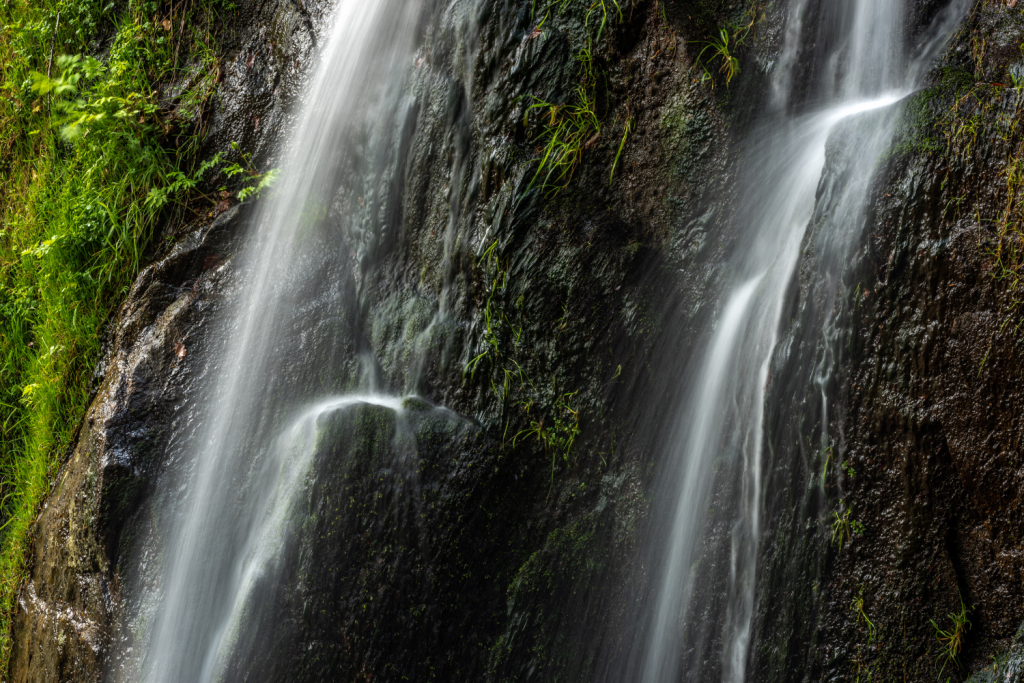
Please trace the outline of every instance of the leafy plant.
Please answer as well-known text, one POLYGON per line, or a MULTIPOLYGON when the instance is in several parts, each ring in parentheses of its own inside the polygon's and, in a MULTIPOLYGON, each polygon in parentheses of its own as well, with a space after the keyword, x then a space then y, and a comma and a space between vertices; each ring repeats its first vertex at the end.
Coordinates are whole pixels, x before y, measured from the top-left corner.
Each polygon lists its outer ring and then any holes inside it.
POLYGON ((60 135, 65 141, 73 142, 81 140, 91 132, 103 129, 107 136, 135 135, 144 134, 161 127, 153 118, 159 107, 146 96, 137 92, 118 94, 117 83, 101 82, 94 91, 83 89, 84 84, 95 80, 104 74, 106 68, 96 59, 79 55, 61 55, 57 60, 57 66, 61 73, 57 78, 51 78, 39 72, 30 72, 31 90, 41 97, 54 97, 57 117, 51 121, 59 126, 60 135))
POLYGON ((226 164, 222 171, 229 177, 243 176, 247 183, 238 193, 238 201, 244 201, 250 197, 258 197, 262 191, 273 184, 279 174, 279 169, 274 169, 264 172, 259 172, 252 164, 252 154, 243 152, 237 142, 232 142, 230 147, 240 153, 243 165, 236 163, 226 164))
MULTIPOLYGON (((210 159, 203 162, 192 176, 180 171, 173 171, 167 174, 167 178, 170 182, 164 186, 152 188, 146 198, 146 205, 152 210, 158 210, 173 200, 179 201, 196 193, 210 201, 217 201, 199 191, 198 187, 207 171, 221 165, 220 172, 229 178, 242 175, 246 183, 237 193, 238 201, 244 201, 250 197, 258 197, 264 189, 272 186, 279 174, 279 168, 260 173, 251 163, 252 154, 242 152, 237 142, 231 142, 231 148, 239 152, 243 165, 236 162, 226 163, 223 159, 223 153, 219 152, 210 159)), ((227 192, 226 188, 222 187, 220 192, 227 192)))
POLYGON ((941 661, 940 675, 947 665, 951 663, 958 668, 960 667, 959 656, 963 649, 967 631, 971 628, 971 623, 967 616, 967 609, 960 595, 959 601, 961 609, 956 613, 951 613, 947 615, 953 624, 947 629, 942 629, 934 619, 929 620, 935 631, 935 636, 941 647, 941 651, 937 658, 937 664, 941 661))
POLYGON ((842 463, 842 467, 845 473, 848 478, 852 479, 856 477, 856 472, 852 465, 849 461, 845 461, 842 463))
MULTIPOLYGON (((502 268, 496 249, 498 244, 496 239, 483 254, 480 260, 491 266, 491 286, 485 306, 482 313, 484 321, 483 342, 484 350, 469 362, 463 372, 463 377, 467 373, 473 378, 479 365, 482 361, 487 360, 491 369, 501 359, 501 348, 499 338, 499 323, 509 323, 503 311, 499 310, 499 299, 505 292, 508 282, 508 266, 502 268)), ((507 374, 505 383, 507 386, 508 378, 507 374)), ((509 395, 507 390, 504 395, 509 395)))
POLYGON ((197 191, 197 187, 202 180, 206 172, 222 162, 222 153, 217 153, 213 158, 202 163, 192 176, 180 171, 173 171, 167 174, 167 178, 170 182, 164 186, 151 188, 145 199, 146 206, 151 210, 155 211, 160 209, 172 200, 197 191))
POLYGON ((838 511, 833 512, 834 519, 831 526, 832 532, 831 541, 833 545, 838 544, 840 551, 851 539, 853 533, 861 534, 865 531, 863 525, 856 521, 850 519, 851 510, 847 509, 841 517, 838 511))
POLYGON ((719 29, 718 34, 698 43, 703 46, 696 60, 703 70, 701 82, 710 82, 714 86, 715 78, 707 64, 701 61, 709 51, 708 61, 712 63, 716 61, 720 64, 717 72, 725 77, 727 87, 740 71, 740 64, 735 52, 738 48, 742 46, 755 23, 755 16, 746 26, 733 26, 719 29))

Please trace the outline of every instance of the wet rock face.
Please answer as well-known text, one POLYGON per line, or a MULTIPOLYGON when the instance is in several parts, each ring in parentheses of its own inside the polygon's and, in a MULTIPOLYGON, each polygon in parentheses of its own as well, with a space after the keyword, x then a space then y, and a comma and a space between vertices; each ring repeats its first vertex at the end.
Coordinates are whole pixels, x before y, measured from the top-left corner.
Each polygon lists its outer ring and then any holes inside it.
POLYGON ((401 411, 361 404, 319 417, 315 462, 280 558, 286 568, 275 583, 258 586, 256 600, 273 600, 275 608, 266 623, 247 623, 228 669, 229 680, 277 681, 357 680, 370 671, 387 680, 473 680, 481 674, 486 655, 486 632, 493 605, 501 602, 500 580, 491 575, 513 560, 522 534, 517 523, 514 481, 506 468, 499 467, 500 452, 471 421, 411 398, 401 411))
POLYGON ((21 592, 14 624, 11 681, 75 680, 97 681, 103 678, 112 630, 120 607, 120 583, 116 567, 126 544, 125 530, 147 492, 150 479, 159 466, 166 441, 189 380, 188 354, 200 354, 205 340, 206 318, 216 306, 214 294, 224 266, 210 268, 211 258, 230 249, 241 211, 236 207, 181 241, 168 256, 146 269, 137 280, 121 313, 108 356, 104 361, 106 378, 85 418, 77 445, 58 475, 53 492, 36 521, 28 581, 21 592))
MULTIPOLYGON (((583 14, 558 19, 548 39, 537 39, 526 3, 471 2, 433 18, 412 78, 396 163, 379 173, 403 209, 379 227, 369 218, 348 236, 359 264, 352 275, 361 302, 360 335, 377 359, 382 382, 396 394, 417 392, 468 417, 442 419, 428 406, 408 407, 415 456, 395 446, 402 425, 368 408, 349 424, 340 416, 319 455, 305 522, 294 533, 287 581, 266 593, 278 606, 276 623, 253 625, 252 635, 272 644, 234 662, 235 671, 263 680, 322 680, 327 670, 349 680, 369 675, 381 680, 517 680, 593 670, 596 627, 604 627, 601 582, 619 586, 644 516, 644 450, 634 443, 619 449, 650 380, 643 371, 669 291, 693 284, 685 323, 668 335, 689 340, 706 310, 700 298, 718 271, 686 265, 714 263, 728 244, 709 227, 725 210, 708 199, 727 185, 728 141, 725 123, 709 93, 689 82, 684 13, 676 7, 668 18, 638 4, 603 44, 602 134, 591 143, 571 185, 554 200, 528 190, 540 126, 523 127, 523 97, 531 93, 561 102, 573 93, 579 77, 574 48, 583 38, 583 14), (496 273, 481 253, 496 240, 495 261, 512 285, 494 301, 517 326, 498 333, 503 357, 474 374, 464 370, 485 342, 484 312, 496 273), (550 453, 538 437, 516 436, 549 418, 559 397, 578 415, 583 435, 571 453, 550 453), (513 360, 524 373, 514 394, 495 391, 513 360), (613 178, 608 178, 628 119, 633 121, 613 178), (558 611, 587 617, 583 630, 558 611)), ((246 218, 235 208, 197 229, 168 226, 164 234, 182 236, 172 253, 141 274, 119 315, 109 354, 97 374, 104 378, 75 447, 37 524, 33 563, 16 622, 13 680, 136 680, 145 641, 135 639, 157 608, 140 597, 160 580, 160 519, 173 514, 175 493, 155 489, 176 466, 174 436, 195 427, 196 383, 210 373, 220 339, 216 324, 232 285, 232 261, 246 218)), ((266 158, 288 128, 288 109, 311 63, 324 8, 294 3, 243 4, 222 65, 219 103, 207 115, 211 153, 234 141, 266 158)), ((363 208, 363 195, 338 199, 363 208)))
POLYGON ((1009 647, 1001 656, 993 657, 991 663, 968 679, 966 683, 1020 683, 1024 678, 1024 626, 1023 624, 1014 637, 1009 647))
MULTIPOLYGON (((727 98, 694 82, 692 39, 706 22, 732 19, 727 2, 631 3, 594 55, 606 78, 597 89, 602 132, 589 142, 571 183, 554 197, 530 188, 543 125, 523 122, 528 95, 564 102, 578 84, 584 16, 555 16, 541 38, 528 3, 479 0, 437 9, 425 23, 423 47, 411 71, 407 108, 400 112, 396 160, 373 177, 379 186, 336 202, 365 219, 350 233, 360 341, 373 354, 382 385, 395 395, 418 393, 431 403, 408 404, 401 415, 372 405, 325 417, 307 497, 287 536, 283 580, 259 589, 276 606, 272 622, 252 624, 231 666, 234 678, 257 680, 612 680, 630 650, 630 622, 647 570, 636 557, 650 499, 654 444, 670 399, 716 303, 711 297, 730 249, 733 118, 758 106, 766 87, 754 63, 727 98), (576 415, 579 435, 564 453, 542 440, 543 428, 576 415), (653 357, 678 359, 664 375, 652 376, 648 362, 653 357), (397 196, 401 208, 381 221, 370 212, 397 196)), ((1000 328, 1007 295, 988 270, 988 251, 967 211, 953 219, 947 204, 975 184, 997 202, 998 153, 947 185, 945 163, 912 135, 873 189, 866 237, 841 296, 840 370, 831 381, 828 413, 795 399, 820 392, 807 373, 819 348, 799 344, 773 374, 768 427, 775 442, 767 513, 774 521, 765 548, 754 667, 760 680, 849 680, 868 671, 923 680, 935 673, 935 621, 947 629, 960 597, 971 607, 965 668, 1008 645, 1021 619, 1020 507, 1018 345, 1000 328), (864 530, 838 548, 830 524, 839 498, 864 530), (836 437, 827 452, 806 435, 825 423, 836 437), (835 470, 818 491, 807 485, 830 457, 835 470)), ((175 494, 154 490, 159 476, 176 467, 169 444, 197 404, 192 381, 213 371, 218 320, 245 216, 236 208, 184 237, 171 254, 141 274, 119 316, 101 388, 36 527, 30 579, 21 596, 11 674, 14 681, 136 679, 139 652, 113 662, 111 640, 144 648, 133 632, 156 608, 137 601, 141 587, 160 581, 158 519, 175 494)), ((220 102, 209 114, 211 151, 235 141, 266 158, 288 129, 288 111, 312 62, 327 4, 245 3, 224 60, 220 102)), ((793 319, 800 330, 816 330, 837 301, 808 267, 794 286, 793 319)), ((756 57, 767 65, 778 44, 776 7, 756 57)), ((939 3, 921 2, 909 21, 915 31, 931 22, 939 3)), ((721 550, 730 530, 722 523, 710 544, 721 550)))
POLYGON ((207 144, 212 154, 218 149, 225 150, 232 141, 259 159, 277 156, 279 143, 288 129, 294 102, 301 94, 308 67, 316 53, 318 32, 322 30, 331 8, 330 2, 287 0, 253 0, 238 3, 238 8, 231 17, 229 31, 225 36, 217 102, 208 113, 207 144))
MULTIPOLYGON (((979 131, 969 152, 943 134, 956 129, 943 121, 959 99, 973 96, 971 73, 1004 74, 1012 59, 998 46, 1024 38, 1018 12, 987 4, 978 8, 944 56, 930 87, 904 103, 903 124, 877 172, 867 205, 863 238, 847 268, 837 296, 814 273, 814 255, 809 252, 794 292, 794 323, 784 372, 792 378, 774 393, 776 415, 768 428, 783 455, 773 472, 772 529, 764 549, 764 587, 758 613, 763 636, 755 656, 761 680, 784 680, 796 669, 807 680, 891 679, 959 681, 997 660, 1007 676, 1024 610, 1022 544, 1024 463, 1018 454, 1021 429, 1020 344, 1013 290, 995 260, 1000 223, 983 217, 1000 216, 1007 205, 1006 165, 1021 141, 1000 122, 1017 116, 1019 95, 1015 88, 977 91, 979 131), (824 354, 824 334, 830 334, 837 368, 827 383, 831 403, 823 414, 814 375, 824 354), (982 34, 993 47, 979 65, 970 45, 982 34), (823 333, 824 322, 834 313, 841 323, 823 333)), ((834 144, 819 197, 826 202, 830 184, 842 183, 834 144)), ((992 665, 975 680, 994 680, 992 665)))
MULTIPOLYGON (((852 476, 845 482, 852 518, 864 519, 865 530, 836 559, 830 574, 828 610, 836 621, 863 595, 865 609, 881 615, 875 625, 889 632, 885 654, 924 677, 943 653, 930 618, 948 632, 964 607, 971 626, 965 630, 965 666, 976 666, 1012 636, 1024 615, 1022 588, 1024 561, 1019 554, 1024 474, 1017 454, 1020 430, 1020 346, 1004 324, 1011 304, 1004 284, 994 277, 991 254, 976 221, 943 212, 952 196, 941 189, 943 174, 937 163, 918 163, 893 174, 884 194, 878 195, 875 228, 861 256, 870 264, 854 313, 853 364, 846 381, 845 461, 850 463, 852 476), (895 632, 907 632, 909 645, 900 644, 895 632)), ((992 188, 998 169, 991 167, 980 172, 981 188, 992 188)), ((863 642, 864 631, 844 631, 847 642, 863 642)), ((844 652, 838 648, 828 663, 840 668, 844 652)), ((864 666, 877 658, 862 655, 864 666)))

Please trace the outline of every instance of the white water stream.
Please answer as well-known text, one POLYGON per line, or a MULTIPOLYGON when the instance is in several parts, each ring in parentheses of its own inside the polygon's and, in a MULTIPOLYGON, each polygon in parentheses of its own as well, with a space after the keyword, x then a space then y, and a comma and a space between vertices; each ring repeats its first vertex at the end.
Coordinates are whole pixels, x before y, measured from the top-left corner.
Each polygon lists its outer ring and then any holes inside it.
POLYGON ((704 510, 714 478, 716 460, 724 453, 735 452, 742 460, 741 508, 734 528, 730 572, 731 598, 725 624, 727 649, 723 660, 724 680, 743 681, 753 603, 757 547, 760 532, 762 416, 771 353, 776 345, 782 302, 799 258, 800 244, 814 209, 815 192, 825 160, 825 144, 832 127, 846 118, 893 104, 898 98, 890 95, 793 121, 772 147, 772 159, 788 172, 765 175, 770 181, 759 196, 764 231, 754 237, 755 248, 748 255, 743 277, 726 300, 691 393, 685 421, 685 432, 674 457, 682 462, 667 541, 668 549, 655 604, 650 639, 646 642, 642 679, 646 683, 677 680, 679 668, 680 615, 687 609, 691 567, 704 529, 704 510))
POLYGON ((147 683, 178 683, 222 680, 227 674, 223 670, 237 631, 264 606, 251 592, 262 575, 271 570, 280 549, 282 533, 314 455, 318 417, 363 402, 400 411, 400 399, 378 396, 371 380, 354 395, 324 398, 322 392, 334 393, 329 373, 352 357, 352 349, 330 347, 344 323, 343 309, 353 297, 343 289, 355 261, 336 233, 325 233, 321 226, 335 205, 339 180, 349 170, 352 146, 374 147, 365 134, 397 108, 402 84, 412 61, 421 4, 412 0, 340 0, 287 152, 280 186, 262 208, 239 259, 240 282, 235 288, 226 344, 212 378, 204 422, 183 457, 193 463, 180 487, 186 493, 167 538, 160 605, 142 666, 147 683), (319 302, 334 318, 305 317, 302 309, 319 302))
POLYGON ((642 616, 629 667, 629 679, 652 683, 711 680, 703 643, 719 639, 721 681, 731 683, 745 682, 756 593, 758 549, 762 530, 763 432, 764 403, 783 310, 801 255, 801 245, 812 219, 825 221, 814 248, 830 259, 831 279, 838 280, 843 258, 861 230, 867 189, 877 160, 888 146, 896 117, 893 105, 910 92, 952 30, 961 8, 943 15, 931 38, 910 61, 903 46, 904 0, 851 0, 819 10, 819 15, 835 12, 844 19, 828 53, 802 43, 806 36, 821 35, 807 29, 810 0, 798 0, 790 8, 788 29, 774 81, 773 102, 777 109, 742 159, 746 168, 738 211, 742 243, 734 257, 734 274, 722 300, 714 330, 685 392, 664 471, 652 536, 654 571, 647 615, 642 616), (713 596, 702 593, 696 585, 713 489, 722 486, 722 477, 736 477, 736 509, 731 511, 731 544, 728 567, 713 569, 728 572, 721 623, 708 623, 718 613, 713 596), (816 217, 816 196, 826 162, 826 142, 839 125, 847 127, 850 176, 831 216, 816 217), (795 99, 798 65, 812 53, 822 64, 816 83, 799 82, 805 101, 827 103, 819 112, 795 115, 786 113, 795 99))

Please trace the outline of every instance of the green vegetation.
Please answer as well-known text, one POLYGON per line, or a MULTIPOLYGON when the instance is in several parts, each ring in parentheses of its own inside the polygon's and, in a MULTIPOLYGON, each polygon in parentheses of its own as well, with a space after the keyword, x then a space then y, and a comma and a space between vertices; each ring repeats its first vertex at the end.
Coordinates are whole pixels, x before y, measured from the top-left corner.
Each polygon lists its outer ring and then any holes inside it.
POLYGON ((701 82, 711 82, 713 87, 716 79, 706 64, 700 62, 710 49, 711 53, 710 60, 720 60, 719 73, 725 76, 727 88, 735 76, 739 73, 740 67, 738 59, 731 51, 730 42, 735 49, 742 43, 741 39, 734 39, 727 29, 720 29, 718 36, 710 38, 703 42, 704 46, 698 55, 697 60, 703 70, 701 82))
MULTIPOLYGON (((1022 75, 1015 60, 989 50, 985 32, 975 28, 970 40, 971 63, 959 69, 947 69, 943 71, 942 87, 953 96, 933 127, 945 144, 943 150, 951 169, 975 163, 989 164, 990 146, 979 142, 991 142, 1005 159, 1001 173, 1006 188, 995 201, 1003 207, 993 215, 982 215, 979 208, 990 203, 978 201, 977 187, 963 187, 961 195, 948 199, 943 213, 959 219, 963 208, 972 206, 978 226, 980 243, 982 225, 995 228, 996 238, 988 242, 993 276, 1005 284, 1009 297, 1000 326, 1000 333, 1010 328, 1018 343, 1024 332, 1024 319, 1018 310, 1024 302, 1024 193, 1024 137, 1018 127, 1023 103, 1018 90, 1022 75), (992 74, 1002 74, 994 81, 992 74)), ((1024 45, 1020 45, 1017 52, 1024 56, 1024 45)), ((948 173, 943 189, 951 178, 948 173)))
POLYGON ((832 532, 831 541, 833 545, 838 544, 840 552, 845 543, 849 541, 851 535, 851 531, 849 523, 849 516, 850 512, 848 509, 842 517, 837 510, 833 512, 834 518, 831 527, 832 532))
POLYGON ((615 170, 616 169, 628 136, 632 131, 633 121, 632 117, 627 114, 626 120, 624 126, 624 132, 613 163, 609 178, 609 186, 613 182, 615 170))
POLYGON ((941 627, 933 620, 929 620, 935 631, 935 636, 941 647, 941 651, 937 658, 936 665, 941 661, 940 675, 947 665, 951 663, 959 669, 959 655, 962 651, 966 637, 966 632, 972 627, 967 615, 967 608, 960 596, 960 612, 947 614, 952 623, 948 630, 941 627))
MULTIPOLYGON (((615 12, 611 12, 606 0, 595 0, 584 13, 583 23, 586 34, 586 43, 575 56, 579 66, 579 80, 570 102, 554 104, 531 94, 532 102, 524 112, 524 126, 530 128, 531 117, 541 129, 531 135, 541 144, 539 151, 540 160, 530 184, 531 189, 540 179, 542 189, 552 196, 570 183, 585 151, 597 143, 601 135, 602 123, 597 111, 597 93, 598 71, 595 65, 594 53, 612 16, 624 20, 618 0, 612 0, 615 12)), ((543 36, 542 28, 553 12, 561 13, 571 8, 573 0, 556 0, 537 11, 536 2, 533 6, 533 17, 542 17, 535 30, 535 36, 543 36)), ((631 118, 626 114, 625 129, 610 175, 611 180, 631 128, 631 118)))
MULTIPOLYGON (((1017 137, 1013 142, 1008 153, 1004 170, 1006 193, 1002 211, 995 219, 998 231, 998 242, 992 253, 995 277, 1005 283, 1011 293, 1011 299, 1002 328, 1014 320, 1013 330, 1018 339, 1024 329, 1024 317, 1015 314, 1024 302, 1022 295, 1022 285, 1024 281, 1024 140, 1017 137)), ((1015 135, 1018 119, 1015 111, 1010 133, 1015 135)))
POLYGON ((833 451, 831 446, 824 449, 821 454, 825 456, 821 477, 821 481, 820 485, 823 490, 825 488, 833 451))
POLYGON ((831 539, 831 543, 838 546, 840 551, 851 539, 853 534, 860 535, 864 533, 865 529, 864 525, 858 521, 850 518, 851 510, 847 509, 843 515, 840 515, 838 511, 833 512, 833 521, 831 527, 832 534, 831 539))
POLYGON ((863 591, 853 600, 853 609, 856 616, 858 625, 863 621, 868 629, 869 637, 869 642, 874 640, 877 632, 875 626, 864 610, 864 604, 863 591))
MULTIPOLYGON (((596 36, 595 41, 599 41, 608 22, 609 10, 606 0, 594 0, 585 14, 585 26, 589 29, 591 25, 591 18, 595 13, 599 13, 601 19, 596 36)), ((554 0, 541 8, 538 13, 536 0, 531 4, 531 16, 535 19, 538 15, 543 17, 538 27, 542 26, 552 11, 563 12, 568 8, 572 0, 554 0)), ((621 22, 623 18, 621 7, 617 0, 611 0, 619 20, 621 22)))
MULTIPOLYGON (((563 672, 580 656, 575 643, 561 636, 565 608, 574 606, 575 598, 586 592, 596 576, 606 569, 609 553, 597 514, 591 513, 551 532, 540 549, 528 556, 518 568, 507 590, 507 608, 511 617, 507 622, 506 630, 491 646, 488 664, 490 679, 510 683, 521 679, 505 671, 506 664, 526 654, 550 680, 565 680, 563 672)), ((596 611, 588 609, 582 618, 597 617, 596 611)))
MULTIPOLYGON (((481 257, 481 262, 486 264, 484 271, 489 274, 491 285, 483 312, 482 351, 466 364, 463 374, 474 378, 481 365, 486 363, 491 391, 498 397, 502 410, 502 420, 505 424, 502 443, 514 447, 527 438, 536 437, 545 454, 551 457, 551 473, 552 487, 558 455, 568 464, 570 453, 581 431, 579 423, 579 409, 572 406, 577 392, 560 392, 556 389, 550 394, 538 388, 526 374, 514 357, 522 345, 523 331, 522 324, 516 326, 506 311, 505 299, 508 292, 508 263, 498 257, 496 240, 481 257), (516 432, 509 440, 510 419, 508 414, 514 394, 520 397, 513 405, 521 410, 521 417, 529 426, 516 432)), ((522 317, 524 300, 521 294, 512 306, 522 317)))
POLYGON ((101 332, 137 274, 158 221, 185 215, 192 172, 203 131, 202 113, 213 94, 219 72, 213 27, 223 24, 217 15, 230 8, 201 2, 175 5, 136 0, 117 5, 85 0, 11 0, 0 12, 5 29, 0 34, 0 217, 0 341, 4 356, 0 372, 0 516, 3 526, 0 550, 0 665, 5 671, 10 653, 10 621, 16 593, 22 581, 30 526, 61 460, 71 444, 89 399, 89 378, 98 357, 101 332), (177 79, 189 83, 174 112, 165 110, 159 101, 159 85, 177 79), (103 61, 85 55, 101 44, 107 47, 103 61))
POLYGON ((528 125, 531 113, 539 112, 546 123, 537 138, 545 143, 540 162, 531 182, 531 187, 543 175, 543 187, 553 193, 565 187, 571 180, 575 170, 582 158, 583 151, 595 143, 600 135, 601 125, 596 112, 596 74, 594 70, 592 48, 589 42, 577 57, 581 65, 581 82, 575 90, 575 99, 572 103, 555 105, 534 96, 534 103, 529 106, 524 115, 524 125, 528 125))
POLYGON ((720 76, 724 76, 727 88, 740 71, 740 63, 735 53, 744 43, 756 23, 756 9, 751 8, 749 21, 746 25, 732 24, 718 30, 718 34, 701 41, 696 41, 702 48, 695 61, 703 71, 701 78, 702 83, 710 82, 714 88, 716 81, 716 77, 712 72, 707 62, 702 61, 706 54, 710 52, 708 59, 712 68, 717 61, 719 67, 717 72, 720 76))
MULTIPOLYGON (((579 421, 579 410, 572 407, 572 400, 578 392, 571 392, 559 395, 549 411, 549 421, 546 426, 543 417, 531 421, 529 428, 521 430, 513 439, 513 447, 521 436, 536 436, 545 451, 551 458, 551 487, 553 488, 557 454, 561 455, 567 464, 569 460, 569 454, 580 432, 579 421)), ((528 416, 533 406, 533 399, 528 399, 520 403, 528 416)))
POLYGON ((853 467, 849 461, 844 461, 841 466, 844 472, 848 478, 852 479, 856 477, 856 473, 853 467))
MULTIPOLYGON (((146 198, 146 204, 150 209, 158 210, 177 197, 198 197, 216 204, 217 198, 201 192, 200 185, 207 171, 219 167, 219 172, 228 178, 242 176, 242 185, 236 194, 238 201, 245 201, 249 198, 256 198, 267 188, 273 184, 279 174, 279 169, 273 169, 263 172, 258 171, 252 164, 252 155, 241 150, 237 142, 231 142, 231 148, 239 153, 242 163, 224 161, 224 153, 219 152, 210 159, 202 163, 192 176, 180 171, 172 171, 167 174, 168 185, 152 188, 146 198)), ((227 192, 227 188, 223 186, 217 190, 222 198, 227 192)))
MULTIPOLYGON (((470 361, 465 368, 463 375, 469 373, 473 379, 481 362, 487 361, 490 369, 501 363, 502 349, 499 334, 503 328, 513 328, 503 309, 499 309, 501 299, 506 291, 508 283, 508 264, 502 265, 496 251, 498 242, 494 241, 481 258, 481 262, 486 262, 491 275, 491 285, 487 301, 483 310, 484 328, 482 341, 485 349, 470 361)), ((493 379, 491 384, 492 390, 503 395, 503 406, 509 394, 511 377, 522 372, 513 373, 509 371, 503 373, 503 391, 500 392, 493 379)), ((522 332, 520 327, 515 332, 515 341, 517 344, 522 332)))
POLYGON ((534 97, 535 102, 528 108, 524 118, 524 125, 528 123, 529 114, 535 109, 548 110, 544 117, 549 121, 539 137, 547 141, 540 162, 532 180, 531 185, 544 173, 543 187, 556 190, 565 187, 571 180, 574 172, 582 157, 583 150, 600 136, 600 123, 597 117, 592 87, 585 83, 576 88, 576 102, 569 104, 555 105, 534 97))

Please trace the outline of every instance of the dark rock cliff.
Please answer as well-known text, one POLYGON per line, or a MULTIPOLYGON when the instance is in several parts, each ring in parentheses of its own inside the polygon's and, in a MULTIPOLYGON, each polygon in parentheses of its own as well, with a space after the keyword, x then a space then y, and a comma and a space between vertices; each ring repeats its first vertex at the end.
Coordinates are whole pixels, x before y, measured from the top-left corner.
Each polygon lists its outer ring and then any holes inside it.
MULTIPOLYGON (((770 508, 774 523, 764 554, 759 620, 763 635, 755 659, 760 680, 809 680, 963 680, 983 667, 1001 680, 1019 680, 1019 666, 1008 652, 1024 617, 1022 591, 1020 418, 1021 355, 1014 258, 1017 225, 1012 168, 1021 144, 1015 126, 1021 99, 1011 71, 1019 66, 1024 14, 1005 3, 976 3, 923 90, 902 103, 902 122, 890 149, 876 169, 865 210, 863 234, 837 294, 815 273, 815 232, 808 236, 801 275, 793 294, 793 324, 776 362, 789 377, 775 388, 768 426, 775 450, 770 508), (822 382, 831 398, 826 413, 821 410, 822 382), (832 370, 822 381, 823 363, 832 370)), ((827 211, 830 186, 844 183, 841 142, 834 143, 819 193, 820 211, 827 211)))
MULTIPOLYGON (((650 359, 670 357, 680 373, 712 314, 714 285, 729 252, 734 145, 766 87, 763 70, 778 47, 781 9, 770 10, 745 58, 740 83, 712 90, 696 81, 694 40, 742 13, 725 1, 630 2, 595 50, 600 135, 589 141, 571 182, 553 197, 530 188, 540 124, 523 122, 528 95, 565 102, 580 79, 576 52, 585 35, 585 8, 553 16, 545 32, 536 31, 530 3, 478 0, 428 10, 397 161, 380 184, 401 197, 402 214, 346 237, 361 257, 348 285, 359 291, 358 325, 386 386, 396 394, 416 393, 400 420, 368 405, 337 416, 323 429, 308 524, 293 542, 288 585, 273 592, 276 620, 253 627, 231 671, 248 680, 615 680, 644 568, 636 558, 652 486, 652 449, 679 381, 671 372, 652 373, 650 359)), ((1018 354, 1013 292, 992 272, 992 229, 974 216, 996 216, 1005 197, 1007 140, 982 134, 969 157, 954 155, 934 127, 962 94, 949 74, 969 63, 977 35, 997 35, 978 80, 1005 78, 1022 10, 980 3, 925 92, 906 104, 906 121, 872 188, 863 245, 848 269, 838 303, 818 294, 811 253, 793 292, 791 338, 805 340, 790 356, 779 355, 767 423, 775 446, 768 507, 774 523, 766 539, 754 661, 758 680, 853 680, 868 674, 923 681, 935 675, 939 645, 929 618, 945 628, 963 598, 971 620, 963 656, 943 674, 961 678, 1009 648, 1024 614, 1021 598, 1018 354), (821 346, 814 335, 831 309, 840 309, 828 415, 794 398, 821 391, 810 375, 821 346), (834 544, 833 513, 863 529, 834 544), (828 446, 817 444, 822 421, 831 426, 828 446)), ((193 380, 210 372, 216 316, 233 281, 232 259, 250 207, 229 208, 201 225, 168 225, 176 245, 140 275, 114 325, 97 395, 36 526, 30 577, 20 596, 11 680, 136 680, 151 610, 141 588, 159 583, 159 523, 173 435, 189 423, 193 380)), ((289 129, 288 113, 314 55, 327 7, 293 2, 241 3, 223 61, 219 103, 210 113, 209 153, 232 142, 268 158, 289 129)), ((993 110, 1017 112, 1017 90, 1004 88, 993 110)), ((937 3, 919 3, 915 22, 927 25, 937 3)))

